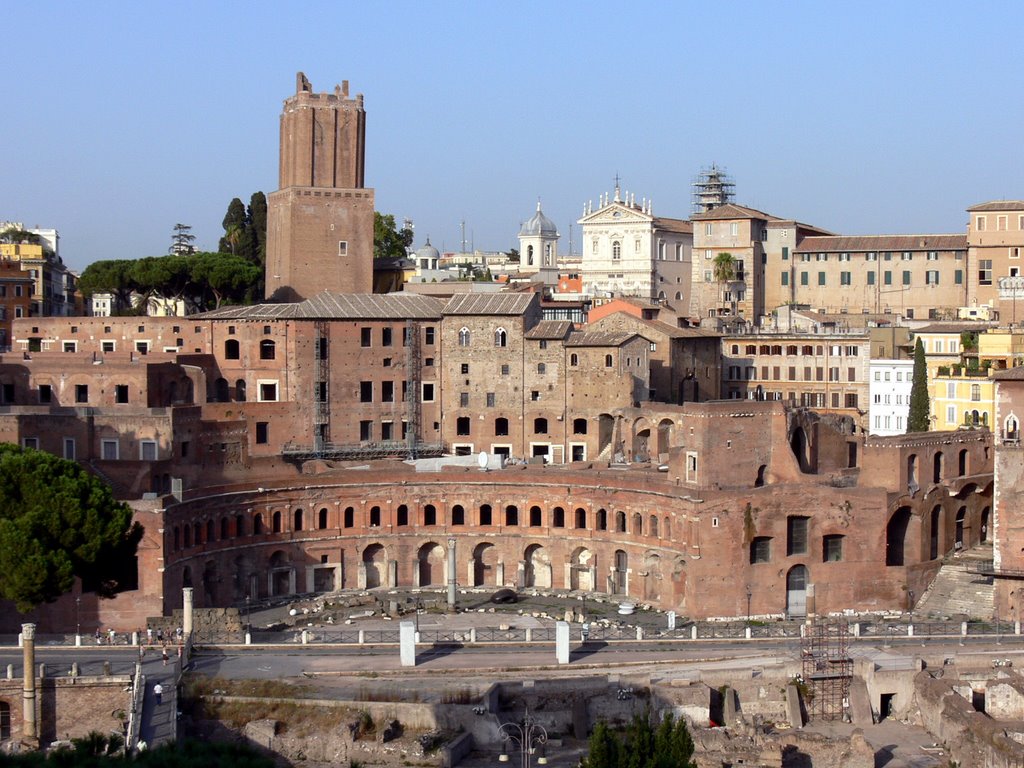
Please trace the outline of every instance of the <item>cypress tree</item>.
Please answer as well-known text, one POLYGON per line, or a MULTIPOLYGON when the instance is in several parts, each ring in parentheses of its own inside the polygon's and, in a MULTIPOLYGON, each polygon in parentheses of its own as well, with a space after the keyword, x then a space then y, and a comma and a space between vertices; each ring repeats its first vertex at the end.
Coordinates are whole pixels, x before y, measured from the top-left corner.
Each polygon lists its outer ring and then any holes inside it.
POLYGON ((915 344, 913 375, 908 418, 906 433, 928 432, 930 423, 930 406, 928 390, 927 369, 924 350, 922 341, 919 336, 915 344))

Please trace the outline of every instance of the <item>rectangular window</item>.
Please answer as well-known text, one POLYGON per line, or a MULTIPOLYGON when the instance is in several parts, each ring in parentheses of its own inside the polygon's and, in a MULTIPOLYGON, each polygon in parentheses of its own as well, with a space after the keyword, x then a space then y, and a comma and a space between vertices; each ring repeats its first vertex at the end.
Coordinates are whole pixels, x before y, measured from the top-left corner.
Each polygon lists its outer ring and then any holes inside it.
POLYGON ((367 348, 372 345, 372 329, 368 327, 362 327, 360 330, 360 335, 361 347, 367 348))
POLYGON ((782 249, 782 257, 781 255, 782 260, 789 260, 789 247, 787 246, 783 246, 782 249))
POLYGON ((117 439, 103 439, 101 442, 101 456, 103 460, 113 461, 119 459, 119 444, 117 439))
POLYGON ((874 270, 866 272, 867 278, 867 285, 871 286, 875 284, 875 280, 876 274, 874 270))
POLYGON ((360 402, 366 403, 373 402, 373 382, 369 381, 360 381, 360 402))
POLYGON ((152 440, 143 440, 139 442, 140 456, 140 460, 145 461, 157 461, 157 442, 152 440))
POLYGON ((101 341, 101 351, 105 353, 111 353, 115 352, 116 348, 116 341, 101 341))
POLYGON ((77 350, 77 341, 64 341, 63 344, 63 352, 68 353, 75 353, 77 350))
POLYGON ((787 556, 807 554, 808 548, 808 528, 809 518, 800 516, 789 516, 787 519, 787 556))
POLYGON ((393 438, 393 422, 384 421, 381 425, 381 439, 385 441, 392 440, 393 438))
POLYGON ((751 564, 766 563, 770 562, 770 549, 771 537, 755 537, 751 543, 750 556, 750 560, 751 564))
POLYGON ((946 397, 949 399, 956 399, 957 395, 957 382, 946 382, 946 397))
POLYGON ((65 437, 63 440, 63 458, 70 460, 75 460, 76 456, 76 442, 74 438, 65 437))
POLYGON ((938 251, 929 251, 927 254, 927 261, 938 261, 938 251))
POLYGON ((394 402, 395 389, 393 381, 383 381, 381 384, 381 396, 382 402, 394 402))
POLYGON ((369 441, 373 439, 373 424, 372 420, 362 420, 359 422, 360 428, 360 441, 369 441))
POLYGON ((381 341, 383 347, 392 346, 393 333, 391 327, 385 327, 381 329, 381 341))
POLYGON ((463 375, 469 375, 469 363, 461 363, 460 366, 460 373, 463 375))
POLYGON ((848 271, 845 271, 840 273, 841 281, 841 285, 846 286, 851 285, 851 275, 852 273, 848 271))
POLYGON ((803 286, 807 286, 809 283, 808 272, 805 271, 800 273, 800 284, 803 286))
POLYGON ((24 437, 22 440, 22 447, 28 449, 39 450, 39 441, 37 437, 24 437))
POLYGON ((435 328, 431 326, 426 327, 424 332, 425 336, 424 340, 426 345, 433 345, 435 342, 435 328))
POLYGON ((127 404, 129 401, 129 390, 128 385, 120 384, 115 386, 115 402, 119 404, 127 404))
POLYGON ((858 408, 858 395, 855 393, 847 393, 845 396, 845 406, 848 408, 858 408))
POLYGON ((823 537, 823 562, 838 562, 842 560, 842 550, 843 536, 839 535, 827 535, 823 537))
POLYGON ((486 406, 490 408, 495 407, 496 403, 496 394, 493 392, 487 392, 486 395, 486 406))
POLYGON ((789 273, 785 271, 781 273, 781 285, 785 286, 789 286, 789 273))
POLYGON ((424 382, 422 385, 422 402, 434 402, 435 396, 435 387, 434 383, 428 382, 424 382))
POLYGON ((460 392, 460 407, 465 408, 469 407, 469 392, 460 392))
POLYGON ((957 410, 955 405, 947 406, 946 418, 947 424, 952 424, 956 423, 957 419, 957 410))
POLYGON ((39 402, 43 404, 52 402, 52 390, 51 385, 39 385, 39 402))
POLYGON ((911 286, 911 272, 905 269, 902 273, 902 284, 905 286, 911 286))
POLYGON ((87 403, 89 399, 88 390, 88 385, 84 384, 79 384, 75 386, 75 399, 76 403, 87 403))
POLYGON ((275 402, 278 400, 277 381, 257 381, 258 391, 259 402, 275 402))
POLYGON ((963 285, 963 270, 958 269, 954 271, 954 284, 959 285, 963 285))
POLYGON ((979 285, 992 285, 992 260, 988 259, 981 259, 979 262, 979 285))
POLYGON ((546 373, 546 364, 544 363, 538 363, 537 366, 537 372, 538 374, 542 374, 546 373))
POLYGON ((926 273, 926 285, 939 285, 939 270, 928 270, 926 273))
POLYGON ((737 237, 739 234, 739 226, 738 222, 730 222, 730 237, 737 237))
POLYGON ((883 274, 883 285, 892 285, 892 272, 887 270, 883 274))
POLYGON ((339 257, 347 257, 347 241, 338 241, 338 253, 339 257))

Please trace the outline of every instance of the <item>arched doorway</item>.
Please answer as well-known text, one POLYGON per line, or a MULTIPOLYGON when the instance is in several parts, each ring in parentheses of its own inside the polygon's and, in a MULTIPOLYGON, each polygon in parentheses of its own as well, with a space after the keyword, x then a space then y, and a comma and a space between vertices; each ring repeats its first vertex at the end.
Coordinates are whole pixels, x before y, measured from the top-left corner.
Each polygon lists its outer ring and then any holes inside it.
POLYGON ((669 419, 663 419, 658 423, 657 458, 661 462, 661 456, 668 454, 671 446, 671 439, 674 422, 669 419))
POLYGON ((941 512, 942 510, 941 506, 937 505, 932 510, 930 514, 930 529, 929 552, 929 559, 933 560, 937 559, 940 555, 941 512))
POLYGON ((489 543, 481 543, 476 546, 473 552, 473 578, 474 586, 482 586, 489 583, 495 583, 495 568, 497 555, 495 547, 489 543))
POLYGON ((959 551, 966 547, 964 538, 965 532, 965 523, 967 510, 965 506, 961 506, 957 512, 955 520, 954 550, 959 551))
POLYGON ((287 595, 292 593, 292 579, 293 571, 287 555, 283 550, 273 552, 269 562, 270 576, 270 590, 271 596, 287 595))
POLYGON ((417 560, 418 564, 418 586, 427 586, 443 584, 444 580, 445 551, 437 542, 430 542, 419 547, 417 560))
POLYGON ((616 550, 614 554, 614 569, 612 581, 612 593, 624 595, 628 593, 628 554, 623 550, 616 550))
POLYGON ((796 427, 793 431, 790 441, 791 450, 798 462, 801 472, 810 472, 810 467, 807 436, 802 427, 796 427))
POLYGON ((593 553, 585 547, 578 547, 573 552, 570 559, 570 590, 593 591, 592 573, 593 561, 593 553))
POLYGON ((801 564, 790 569, 786 578, 786 614, 791 617, 802 617, 806 615, 807 576, 807 568, 801 564))
POLYGON ((655 553, 649 553, 645 556, 644 567, 644 579, 643 583, 644 599, 648 601, 658 601, 661 597, 661 586, 662 578, 660 557, 655 553))
POLYGON ((988 540, 988 529, 990 512, 990 508, 987 506, 982 509, 980 517, 980 528, 979 537, 980 543, 986 543, 988 540))
POLYGON ((644 428, 636 433, 633 440, 632 453, 632 460, 636 462, 646 462, 650 460, 651 433, 649 428, 644 428))
POLYGON ((551 588, 551 571, 550 558, 546 550, 539 543, 528 546, 524 553, 525 573, 525 587, 551 588))
POLYGON ((889 519, 886 529, 886 566, 903 566, 905 562, 905 555, 906 537, 911 515, 911 509, 905 506, 897 509, 889 519))
POLYGON ((600 414, 598 421, 598 451, 602 458, 612 458, 611 453, 611 449, 614 432, 614 417, 608 414, 600 414), (609 451, 608 455, 604 456, 605 450, 609 451))
POLYGON ((372 544, 363 549, 362 562, 365 572, 365 589, 371 589, 384 586, 386 567, 386 550, 381 544, 372 544))

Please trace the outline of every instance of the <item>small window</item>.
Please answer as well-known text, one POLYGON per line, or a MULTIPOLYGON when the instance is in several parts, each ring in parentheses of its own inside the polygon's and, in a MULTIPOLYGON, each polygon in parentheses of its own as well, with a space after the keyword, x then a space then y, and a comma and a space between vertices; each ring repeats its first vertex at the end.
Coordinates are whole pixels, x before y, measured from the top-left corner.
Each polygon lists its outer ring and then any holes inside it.
POLYGON ((115 386, 115 402, 119 404, 127 404, 129 401, 129 389, 127 384, 119 384, 115 386))
POLYGON ((84 384, 79 384, 75 386, 75 399, 76 403, 87 403, 89 399, 88 385, 84 384))
POLYGON ((510 372, 510 368, 508 364, 502 364, 500 370, 502 376, 508 376, 510 372))
POLYGON ((119 442, 115 439, 103 439, 101 442, 101 456, 103 460, 118 460, 119 456, 119 442))
POLYGON ((755 537, 751 543, 750 548, 750 556, 749 560, 750 564, 767 563, 771 561, 771 537, 755 537))
POLYGON ((572 353, 570 356, 570 366, 575 367, 579 365, 579 359, 578 354, 572 353))
POLYGON ((469 364, 467 363, 462 363, 460 366, 460 371, 462 375, 468 375, 470 371, 469 364))
POLYGON ((37 437, 26 437, 22 439, 22 447, 28 449, 39 450, 39 441, 37 437))
POLYGON ((366 403, 373 402, 373 382, 369 381, 362 381, 360 384, 360 402, 366 403))
POLYGON ((605 368, 609 368, 613 367, 613 357, 610 353, 605 356, 605 368))
POLYGON ((801 516, 789 516, 787 519, 787 556, 807 554, 808 548, 808 536, 809 518, 801 516))
POLYGON ((262 402, 274 402, 278 401, 277 383, 276 381, 274 382, 259 382, 259 400, 262 402))
POLYGON ((459 330, 458 335, 458 345, 462 347, 469 347, 471 340, 471 335, 469 329, 466 327, 464 327, 459 330))
POLYGON ((360 330, 360 337, 361 347, 368 348, 372 346, 372 329, 368 327, 362 327, 360 330))
POLYGON ((837 562, 842 561, 843 535, 827 535, 823 537, 823 562, 837 562))
POLYGON ((158 457, 157 454, 157 442, 150 440, 144 440, 139 443, 140 455, 140 460, 145 461, 156 461, 158 457))
POLYGON ((381 342, 383 347, 392 346, 393 340, 393 335, 391 327, 385 327, 381 329, 381 342))
POLYGON ((240 359, 240 345, 238 339, 229 339, 225 341, 224 349, 225 351, 225 359, 232 360, 236 360, 240 359))
POLYGON ((52 390, 51 385, 45 384, 39 386, 39 402, 44 404, 52 402, 52 390))
POLYGON ((495 331, 494 342, 496 347, 507 347, 507 333, 505 329, 500 328, 495 331))
POLYGON ((429 345, 433 345, 435 342, 435 328, 431 326, 425 328, 424 333, 424 340, 425 344, 429 345))
POLYGON ((276 346, 274 341, 270 340, 262 340, 260 343, 260 360, 274 360, 276 356, 276 346))
POLYGON ((338 253, 339 257, 347 257, 347 241, 338 241, 338 253))
POLYGON ((101 351, 105 353, 111 353, 115 352, 116 348, 116 341, 101 341, 101 351))
POLYGON ((456 433, 460 436, 466 436, 470 435, 471 423, 471 419, 468 417, 459 417, 456 421, 456 433))
POLYGON ((537 373, 540 374, 544 374, 546 371, 546 367, 545 363, 538 363, 537 366, 537 373))
POLYGON ((422 402, 434 402, 435 394, 435 387, 434 383, 428 382, 424 382, 422 385, 422 402))

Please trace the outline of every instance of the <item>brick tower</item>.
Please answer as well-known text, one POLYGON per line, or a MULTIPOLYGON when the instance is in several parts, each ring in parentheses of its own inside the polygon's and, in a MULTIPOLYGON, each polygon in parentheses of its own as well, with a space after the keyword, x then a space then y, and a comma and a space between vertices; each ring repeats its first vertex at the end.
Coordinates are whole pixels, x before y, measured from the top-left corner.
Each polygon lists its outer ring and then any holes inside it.
POLYGON ((302 72, 297 74, 296 94, 285 100, 281 117, 279 179, 279 189, 268 196, 268 221, 265 290, 267 299, 298 302, 325 290, 346 293, 370 293, 372 289, 374 190, 364 188, 365 118, 362 94, 350 100, 347 80, 332 93, 314 93, 308 80, 302 72))

